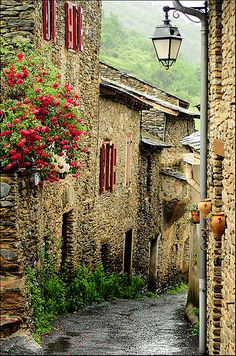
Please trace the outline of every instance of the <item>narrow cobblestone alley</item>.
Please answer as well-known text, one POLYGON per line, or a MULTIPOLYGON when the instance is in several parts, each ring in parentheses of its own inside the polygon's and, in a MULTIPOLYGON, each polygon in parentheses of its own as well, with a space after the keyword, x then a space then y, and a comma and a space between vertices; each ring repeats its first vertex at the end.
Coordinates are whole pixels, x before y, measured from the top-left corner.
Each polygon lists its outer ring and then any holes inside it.
POLYGON ((198 355, 198 336, 191 336, 191 327, 185 319, 183 313, 183 309, 186 302, 186 293, 181 293, 176 295, 165 294, 158 298, 150 298, 139 300, 117 300, 100 304, 93 304, 76 313, 66 315, 57 319, 53 332, 49 335, 43 337, 43 345, 45 355, 198 355))

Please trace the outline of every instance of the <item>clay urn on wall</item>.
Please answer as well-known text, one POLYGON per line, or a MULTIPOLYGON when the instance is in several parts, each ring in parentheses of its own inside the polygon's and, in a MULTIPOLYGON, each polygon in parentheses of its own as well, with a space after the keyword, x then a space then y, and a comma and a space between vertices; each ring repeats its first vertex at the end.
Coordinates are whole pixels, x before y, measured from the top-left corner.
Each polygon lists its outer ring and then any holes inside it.
POLYGON ((201 213, 202 217, 205 218, 206 218, 207 214, 211 211, 212 204, 211 206, 211 199, 207 198, 202 200, 201 200, 198 205, 198 208, 201 213))
POLYGON ((209 224, 211 229, 214 234, 214 235, 221 236, 224 232, 226 224, 226 220, 225 216, 223 212, 220 212, 216 213, 212 213, 210 220, 210 224, 209 224))
POLYGON ((200 222, 200 214, 198 210, 194 210, 196 211, 191 211, 191 219, 192 223, 196 224, 200 222))

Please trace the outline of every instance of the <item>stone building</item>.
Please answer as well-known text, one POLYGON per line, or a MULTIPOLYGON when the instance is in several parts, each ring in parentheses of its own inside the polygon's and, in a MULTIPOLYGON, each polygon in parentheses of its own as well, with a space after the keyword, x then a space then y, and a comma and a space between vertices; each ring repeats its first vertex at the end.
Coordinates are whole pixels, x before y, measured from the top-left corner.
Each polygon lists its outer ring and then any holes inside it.
POLYGON ((107 271, 134 273, 141 274, 149 283, 149 287, 162 290, 172 283, 179 274, 186 278, 188 270, 189 248, 189 238, 184 207, 190 199, 190 192, 182 171, 181 155, 187 151, 180 143, 181 139, 194 131, 194 118, 199 115, 189 111, 187 102, 109 66, 99 62, 101 1, 26 1, 10 2, 2 0, 2 32, 6 39, 24 41, 27 37, 40 49, 46 42, 49 47, 49 55, 60 70, 63 82, 71 82, 80 92, 80 109, 91 127, 90 148, 78 181, 67 175, 57 183, 46 183, 40 190, 35 176, 28 177, 18 172, 11 174, 1 171, 1 253, 2 335, 7 335, 22 327, 27 327, 32 323, 26 285, 25 270, 27 266, 40 268, 45 251, 51 256, 58 271, 67 261, 72 270, 78 263, 85 263, 92 269, 100 260, 107 271), (78 37, 73 35, 73 30, 68 25, 74 12, 78 37))
POLYGON ((75 264, 80 258, 82 252, 81 245, 86 248, 86 240, 91 247, 89 256, 93 256, 94 240, 87 241, 86 237, 82 241, 77 238, 80 230, 80 222, 89 220, 89 214, 93 200, 93 185, 95 174, 94 167, 96 144, 96 130, 98 121, 99 83, 99 56, 101 12, 101 1, 90 2, 86 1, 37 1, 33 0, 9 1, 2 0, 1 5, 1 31, 3 39, 8 39, 12 43, 29 41, 40 48, 47 44, 49 54, 59 69, 64 83, 68 82, 78 88, 80 95, 80 110, 91 127, 90 152, 84 162, 84 168, 79 181, 69 176, 54 185, 46 184, 42 191, 34 183, 34 178, 31 185, 25 176, 3 174, 1 178, 1 248, 2 280, 1 286, 2 298, 1 309, 3 325, 3 334, 11 332, 20 325, 29 325, 30 317, 25 285, 25 267, 30 266, 40 266, 40 258, 47 247, 58 269, 68 256, 71 256, 71 265, 75 264), (63 252, 61 249, 62 241, 64 246, 63 252), (71 27, 72 20, 76 27, 71 27))
MULTIPOLYGON (((131 142, 132 148, 128 146, 126 152, 133 151, 130 157, 123 155, 124 161, 122 165, 127 168, 132 157, 131 168, 131 177, 127 179, 127 170, 123 177, 123 189, 130 193, 122 200, 131 201, 132 194, 136 196, 135 220, 127 222, 128 226, 133 226, 133 237, 135 242, 132 248, 133 272, 142 274, 149 282, 150 288, 157 288, 161 290, 166 287, 179 276, 186 278, 188 274, 189 242, 188 226, 185 211, 185 207, 190 199, 190 192, 185 177, 182 172, 182 154, 188 152, 180 142, 184 135, 194 131, 194 118, 200 115, 187 110, 188 103, 130 75, 105 64, 101 62, 100 67, 102 86, 109 88, 105 101, 101 101, 100 112, 103 113, 103 105, 109 116, 115 107, 114 101, 120 101, 121 106, 127 105, 127 96, 132 96, 133 100, 140 100, 147 105, 147 109, 143 108, 136 123, 136 128, 140 135, 135 137, 132 130, 126 132, 127 142, 131 142), (138 156, 133 156, 136 151, 138 156), (132 161, 138 158, 138 162, 132 161), (175 128, 175 135, 172 134, 175 128)), ((105 121, 111 132, 114 125, 107 117, 105 121)), ((117 212, 121 202, 120 195, 117 202, 116 208, 117 212)), ((118 120, 118 107, 116 113, 116 123, 118 120)), ((119 120, 124 121, 124 113, 119 120)), ((117 131, 121 126, 121 122, 117 127, 117 131)))
POLYGON ((208 197, 212 199, 212 212, 224 211, 227 223, 225 232, 220 238, 210 233, 207 252, 207 342, 209 354, 230 355, 235 355, 235 1, 220 0, 209 0, 209 50, 208 54, 209 60, 209 115, 208 134, 209 142, 208 165, 209 169, 208 176, 208 197))

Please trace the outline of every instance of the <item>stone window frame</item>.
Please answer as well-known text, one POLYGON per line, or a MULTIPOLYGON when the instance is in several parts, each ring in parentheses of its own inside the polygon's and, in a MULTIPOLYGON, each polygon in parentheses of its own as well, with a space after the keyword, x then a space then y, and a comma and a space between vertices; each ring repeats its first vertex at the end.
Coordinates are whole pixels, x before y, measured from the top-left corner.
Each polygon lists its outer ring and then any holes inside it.
POLYGON ((65 6, 65 47, 69 50, 73 52, 79 51, 83 51, 84 48, 83 43, 83 7, 76 4, 70 1, 66 1, 65 6))
POLYGON ((116 163, 117 149, 115 144, 108 140, 102 142, 102 144, 100 150, 100 194, 111 192, 115 189, 116 183, 116 163))
POLYGON ((54 0, 43 0, 43 36, 44 40, 49 41, 55 41, 56 33, 56 1, 54 0))

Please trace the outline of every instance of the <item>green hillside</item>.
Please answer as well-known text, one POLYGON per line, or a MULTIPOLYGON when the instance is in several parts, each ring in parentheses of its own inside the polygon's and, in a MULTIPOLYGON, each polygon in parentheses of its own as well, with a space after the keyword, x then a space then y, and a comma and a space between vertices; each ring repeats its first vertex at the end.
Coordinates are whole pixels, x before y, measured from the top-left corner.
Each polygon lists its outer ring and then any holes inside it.
MULTIPOLYGON (((196 53, 193 57, 195 61, 186 58, 183 45, 181 52, 176 63, 167 71, 157 60, 152 43, 149 37, 154 31, 155 25, 160 24, 163 17, 162 7, 157 4, 153 7, 150 1, 103 1, 102 40, 102 45, 100 55, 100 60, 117 68, 128 72, 143 80, 150 82, 158 87, 189 101, 193 105, 199 104, 200 80, 200 67, 198 58, 200 55, 200 38, 198 44, 196 33, 201 37, 199 28, 192 24, 195 32, 188 36, 192 36, 197 44, 192 44, 195 48, 196 53), (159 11, 160 15, 155 11, 160 7, 159 11), (157 19, 158 15, 161 19, 157 19)), ((183 28, 190 25, 183 21, 183 28)), ((179 24, 178 25, 183 37, 185 36, 179 24)), ((193 54, 193 51, 187 50, 193 54)))

